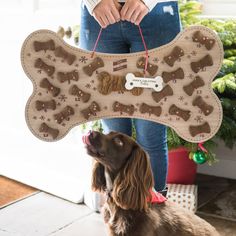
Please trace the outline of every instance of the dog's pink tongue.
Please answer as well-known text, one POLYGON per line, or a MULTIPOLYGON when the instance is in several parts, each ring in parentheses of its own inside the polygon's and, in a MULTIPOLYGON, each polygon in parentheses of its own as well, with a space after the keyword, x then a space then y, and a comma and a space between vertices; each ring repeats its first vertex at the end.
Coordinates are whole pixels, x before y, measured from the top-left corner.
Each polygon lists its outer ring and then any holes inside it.
POLYGON ((91 145, 89 138, 90 132, 86 135, 84 135, 82 136, 82 140, 84 144, 91 145))

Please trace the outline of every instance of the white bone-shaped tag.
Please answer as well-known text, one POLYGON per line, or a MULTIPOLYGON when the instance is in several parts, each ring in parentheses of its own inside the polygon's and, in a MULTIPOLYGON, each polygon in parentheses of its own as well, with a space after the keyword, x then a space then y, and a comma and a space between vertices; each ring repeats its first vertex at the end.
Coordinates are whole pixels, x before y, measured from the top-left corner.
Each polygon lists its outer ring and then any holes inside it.
POLYGON ((126 75, 126 79, 125 88, 128 90, 130 90, 136 87, 147 88, 151 88, 158 92, 160 92, 163 88, 163 78, 160 76, 154 77, 156 78, 152 78, 136 77, 133 73, 129 73, 126 75))

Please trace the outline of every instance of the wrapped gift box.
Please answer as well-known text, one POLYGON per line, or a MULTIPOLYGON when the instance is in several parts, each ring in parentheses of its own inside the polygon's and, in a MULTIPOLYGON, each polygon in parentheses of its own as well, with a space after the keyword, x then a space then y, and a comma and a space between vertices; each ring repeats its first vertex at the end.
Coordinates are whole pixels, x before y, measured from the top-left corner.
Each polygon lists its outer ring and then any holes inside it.
POLYGON ((167 196, 168 200, 172 201, 184 208, 191 211, 196 212, 197 208, 197 186, 195 185, 188 185, 172 184, 168 184, 168 191, 167 196))

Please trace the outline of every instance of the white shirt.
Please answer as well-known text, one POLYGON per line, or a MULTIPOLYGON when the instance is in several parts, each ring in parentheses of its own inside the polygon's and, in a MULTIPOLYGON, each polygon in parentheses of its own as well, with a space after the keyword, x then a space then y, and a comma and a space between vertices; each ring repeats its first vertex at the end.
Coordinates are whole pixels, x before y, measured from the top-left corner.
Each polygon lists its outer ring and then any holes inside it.
MULTIPOLYGON (((91 15, 93 11, 93 10, 96 6, 101 0, 83 0, 83 1, 87 8, 90 13, 91 15)), ((170 0, 142 0, 146 5, 149 9, 150 12, 154 7, 155 7, 157 3, 164 2, 169 2, 170 0)), ((119 0, 119 2, 125 2, 125 0, 119 0)), ((173 1, 178 1, 176 0, 171 0, 173 1)))

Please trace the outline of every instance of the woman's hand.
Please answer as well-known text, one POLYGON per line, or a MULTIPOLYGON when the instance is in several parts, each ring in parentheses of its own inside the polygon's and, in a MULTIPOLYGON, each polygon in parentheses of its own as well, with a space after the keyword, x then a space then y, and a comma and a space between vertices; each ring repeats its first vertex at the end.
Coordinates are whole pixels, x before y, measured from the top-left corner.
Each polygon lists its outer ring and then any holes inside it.
POLYGON ((131 22, 137 25, 139 25, 142 20, 147 13, 148 15, 149 10, 147 6, 140 0, 126 0, 126 1, 120 13, 121 17, 122 20, 126 20, 131 22))
POLYGON ((120 21, 120 13, 121 5, 116 1, 118 0, 102 0, 101 2, 97 4, 93 11, 93 15, 98 22, 102 28, 106 28, 108 25, 113 24, 119 21, 120 21))

